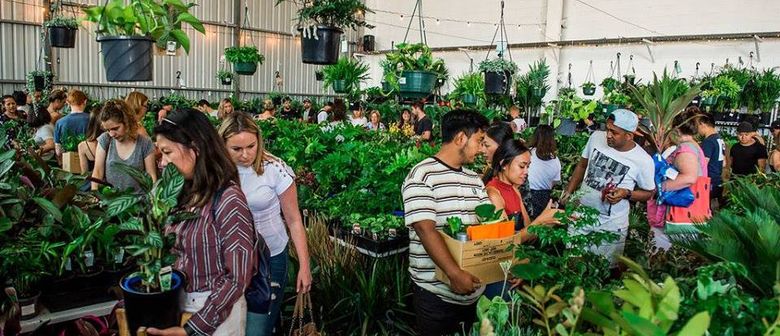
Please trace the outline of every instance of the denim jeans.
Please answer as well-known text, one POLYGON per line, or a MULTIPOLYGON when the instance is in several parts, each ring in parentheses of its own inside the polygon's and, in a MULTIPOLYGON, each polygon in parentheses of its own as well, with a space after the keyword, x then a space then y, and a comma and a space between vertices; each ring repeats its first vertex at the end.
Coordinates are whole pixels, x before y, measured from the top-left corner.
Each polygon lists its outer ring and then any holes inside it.
POLYGON ((284 290, 287 280, 288 247, 283 252, 270 258, 271 294, 271 304, 269 314, 262 314, 247 312, 246 336, 269 336, 273 334, 273 330, 276 323, 280 316, 283 300, 284 290))

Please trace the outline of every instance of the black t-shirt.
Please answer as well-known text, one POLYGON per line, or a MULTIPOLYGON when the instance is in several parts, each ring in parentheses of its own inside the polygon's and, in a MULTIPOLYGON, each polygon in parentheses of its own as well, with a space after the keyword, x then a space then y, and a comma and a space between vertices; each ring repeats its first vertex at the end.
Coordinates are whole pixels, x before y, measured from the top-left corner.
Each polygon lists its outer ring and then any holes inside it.
POLYGON ((291 109, 287 111, 283 109, 280 111, 281 117, 282 119, 291 120, 293 120, 301 118, 300 114, 297 110, 293 109, 291 109))
POLYGON ((704 155, 709 159, 707 168, 709 177, 711 178, 711 182, 713 186, 721 186, 723 161, 725 159, 726 145, 720 137, 718 133, 714 133, 702 141, 701 146, 704 155))
POLYGON ((757 141, 755 143, 749 146, 745 146, 738 143, 733 146, 730 151, 731 157, 732 175, 747 175, 757 173, 757 168, 758 160, 763 159, 767 159, 768 156, 766 147, 757 141))
POLYGON ((433 125, 431 120, 426 116, 416 122, 415 130, 415 134, 419 136, 421 136, 425 131, 431 132, 431 140, 432 138, 432 133, 433 125))

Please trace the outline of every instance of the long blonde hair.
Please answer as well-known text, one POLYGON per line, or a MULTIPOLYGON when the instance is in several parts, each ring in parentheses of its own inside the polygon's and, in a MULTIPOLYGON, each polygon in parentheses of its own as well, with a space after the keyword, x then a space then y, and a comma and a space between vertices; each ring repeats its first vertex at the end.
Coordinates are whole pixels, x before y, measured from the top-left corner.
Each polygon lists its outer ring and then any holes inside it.
POLYGON ((125 101, 130 109, 131 109, 137 121, 139 122, 143 121, 144 116, 141 111, 142 111, 144 106, 149 100, 147 96, 142 93, 138 91, 132 91, 125 99, 125 101))
POLYGON ((233 106, 232 102, 229 98, 225 98, 221 100, 219 105, 218 106, 218 115, 217 115, 219 119, 224 119, 231 114, 234 114, 236 111, 235 106, 233 106), (230 103, 232 107, 232 109, 231 113, 226 115, 225 112, 225 107, 226 103, 230 103))
POLYGON ((255 172, 259 175, 263 175, 264 171, 264 163, 267 161, 281 161, 279 159, 265 150, 262 133, 255 121, 247 114, 240 112, 235 112, 226 116, 218 130, 219 135, 223 140, 226 143, 229 138, 243 132, 247 132, 255 135, 257 139, 257 154, 252 165, 255 172))

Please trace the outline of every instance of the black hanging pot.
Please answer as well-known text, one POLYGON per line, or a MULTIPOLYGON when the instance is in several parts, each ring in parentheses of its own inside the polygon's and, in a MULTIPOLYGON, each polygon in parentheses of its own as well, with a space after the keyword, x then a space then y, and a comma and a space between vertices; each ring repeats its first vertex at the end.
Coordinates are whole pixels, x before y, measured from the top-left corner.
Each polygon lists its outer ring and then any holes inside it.
POLYGON ((318 81, 322 81, 324 80, 324 76, 323 72, 319 71, 318 71, 316 72, 315 73, 315 80, 318 81))
MULTIPOLYGON (((36 91, 43 91, 47 89, 46 84, 46 76, 42 75, 33 75, 33 81, 34 87, 36 91)), ((48 78, 50 84, 53 79, 53 75, 48 75, 48 78)))
POLYGON ((163 329, 180 325, 180 315, 179 296, 183 295, 182 291, 184 287, 184 274, 174 270, 172 274, 171 283, 171 289, 164 292, 144 293, 141 284, 141 276, 137 273, 127 275, 121 279, 120 284, 123 294, 127 320, 129 326, 129 330, 136 330, 142 326, 163 329))
POLYGON ((233 66, 234 72, 240 75, 254 75, 257 69, 257 63, 255 62, 238 62, 233 64, 233 66))
POLYGON ((465 104, 469 105, 473 105, 477 103, 477 96, 472 94, 464 94, 462 97, 462 102, 465 104))
POLYGON ((111 82, 151 81, 153 78, 153 40, 147 37, 141 36, 99 36, 97 40, 101 45, 106 73, 106 79, 111 82))
POLYGON ((507 95, 510 89, 510 85, 512 82, 512 75, 509 71, 497 72, 490 71, 488 72, 484 72, 485 78, 485 90, 484 90, 486 94, 501 95, 507 95))
POLYGON ((226 77, 221 79, 221 84, 224 85, 232 85, 232 78, 230 77, 226 77))
POLYGON ((596 87, 594 86, 589 86, 585 87, 585 85, 582 89, 583 94, 587 96, 591 96, 595 94, 596 90, 596 87))
POLYGON ((629 85, 634 85, 635 81, 635 75, 624 75, 624 76, 626 83, 631 84, 629 85))
POLYGON ((701 106, 706 107, 710 107, 714 106, 717 102, 718 97, 714 96, 710 96, 703 98, 701 101, 701 106))
POLYGON ((404 71, 399 79, 400 92, 399 92, 402 97, 407 98, 420 99, 428 97, 433 91, 436 84, 437 77, 436 73, 425 71, 404 71))
POLYGON ((341 38, 343 30, 337 27, 325 26, 320 25, 316 27, 316 32, 313 27, 304 29, 300 29, 301 33, 302 47, 302 61, 306 64, 317 64, 321 65, 336 64, 339 59, 341 38))
POLYGON ((346 86, 346 81, 344 80, 337 80, 333 81, 332 85, 334 92, 339 93, 344 93, 347 91, 346 86))
POLYGON ((50 42, 52 47, 63 48, 74 48, 77 29, 66 27, 55 26, 47 28, 49 29, 50 42))

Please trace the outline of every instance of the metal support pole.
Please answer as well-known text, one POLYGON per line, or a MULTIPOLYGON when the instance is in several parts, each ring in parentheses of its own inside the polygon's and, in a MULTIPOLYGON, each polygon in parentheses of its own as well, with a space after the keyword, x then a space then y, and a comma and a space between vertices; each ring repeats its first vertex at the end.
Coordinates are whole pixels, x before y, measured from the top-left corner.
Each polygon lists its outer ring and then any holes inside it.
MULTIPOLYGON (((241 0, 234 0, 234 25, 233 29, 234 41, 234 45, 239 46, 241 45, 241 32, 242 12, 241 0)), ((234 90, 233 93, 235 99, 239 101, 241 92, 240 88, 241 80, 240 81, 241 76, 234 76, 233 85, 234 90)))

